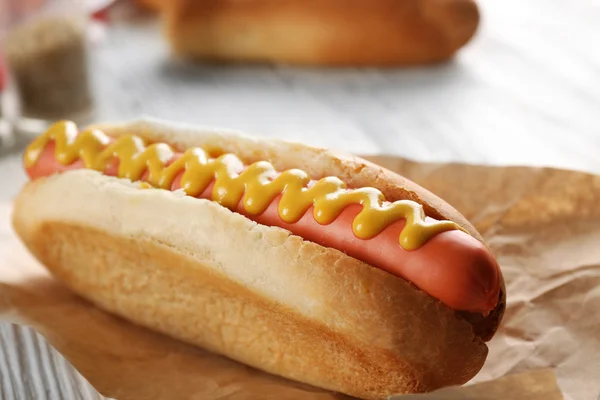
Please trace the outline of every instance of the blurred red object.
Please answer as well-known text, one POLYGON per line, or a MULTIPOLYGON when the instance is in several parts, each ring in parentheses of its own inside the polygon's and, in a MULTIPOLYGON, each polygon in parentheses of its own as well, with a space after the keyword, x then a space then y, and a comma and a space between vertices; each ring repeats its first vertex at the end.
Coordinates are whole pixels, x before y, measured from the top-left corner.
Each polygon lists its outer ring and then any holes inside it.
POLYGON ((105 8, 97 11, 93 13, 92 14, 91 16, 94 20, 102 22, 108 22, 109 18, 110 11, 109 8, 105 8))
POLYGON ((5 86, 6 82, 6 74, 7 76, 6 67, 2 56, 0 53, 0 92, 2 92, 5 86))
POLYGON ((84 4, 90 15, 94 20, 104 22, 108 22, 110 14, 110 10, 113 5, 119 1, 117 0, 87 0, 84 4))

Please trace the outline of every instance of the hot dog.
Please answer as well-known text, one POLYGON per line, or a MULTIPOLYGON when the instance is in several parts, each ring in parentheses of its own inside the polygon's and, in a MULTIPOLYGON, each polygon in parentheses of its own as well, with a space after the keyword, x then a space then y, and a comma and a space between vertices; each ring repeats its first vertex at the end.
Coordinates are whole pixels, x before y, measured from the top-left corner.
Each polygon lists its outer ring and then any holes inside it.
MULTIPOLYGON (((32 181, 22 192, 15 211, 15 229, 36 256, 75 290, 110 311, 116 312, 136 322, 208 348, 275 374, 361 397, 378 398, 395 392, 417 392, 463 382, 474 376, 485 359, 486 348, 483 341, 490 340, 501 318, 504 305, 504 287, 501 272, 490 250, 464 218, 440 199, 396 175, 381 179, 382 170, 365 162, 345 174, 379 171, 372 186, 338 174, 343 158, 327 154, 332 170, 308 171, 301 169, 325 154, 321 150, 295 144, 244 138, 235 135, 212 133, 191 138, 174 127, 132 124, 120 127, 91 128, 80 132, 73 123, 62 121, 32 142, 25 153, 25 168, 32 181), (321 329, 302 327, 300 347, 322 347, 315 354, 327 354, 339 361, 325 362, 329 369, 343 359, 349 367, 340 372, 314 373, 306 370, 315 360, 277 362, 265 361, 265 350, 234 349, 222 333, 198 338, 198 331, 170 326, 163 319, 137 315, 132 311, 140 300, 131 297, 129 305, 123 305, 124 299, 114 300, 115 283, 113 282, 106 289, 111 295, 87 286, 97 286, 100 279, 93 274, 75 279, 73 266, 49 248, 47 236, 42 244, 39 232, 59 226, 59 233, 70 229, 107 233, 93 216, 95 206, 112 210, 132 207, 127 199, 132 188, 122 181, 132 182, 135 186, 133 202, 143 198, 143 204, 161 204, 167 195, 175 204, 166 203, 164 209, 184 209, 186 207, 214 210, 227 218, 241 218, 243 224, 258 224, 265 232, 285 232, 313 249, 306 258, 304 283, 291 282, 285 289, 306 298, 291 301, 281 294, 277 279, 287 279, 298 272, 288 272, 286 261, 278 258, 266 258, 260 277, 244 281, 240 276, 249 272, 226 266, 230 254, 207 257, 226 281, 241 284, 269 303, 266 307, 292 307, 285 313, 313 320, 316 315, 321 329), (86 206, 85 201, 74 204, 81 209, 77 216, 65 217, 44 206, 38 217, 24 210, 44 192, 49 199, 57 196, 57 188, 73 187, 71 195, 79 199, 85 192, 99 192, 86 201, 100 205, 86 206), (342 334, 344 343, 374 346, 377 362, 365 355, 350 357, 351 350, 322 353, 331 344, 325 337, 342 334), (338 288, 325 292, 322 281, 311 277, 319 267, 329 274, 343 265, 348 265, 338 288), (297 312, 300 303, 338 303, 355 307, 330 313, 297 312), (359 327, 358 315, 378 310, 372 334, 359 327), (100 193, 111 192, 118 204, 104 204, 100 193), (290 158, 289 145, 304 159, 299 163, 290 158), (390 304, 412 309, 390 313, 390 304), (426 362, 427 352, 436 349, 432 361, 426 362), (362 381, 359 370, 372 382, 362 381), (382 345, 380 336, 390 338, 382 345)), ((143 228, 135 236, 137 244, 127 247, 144 253, 144 239, 164 241, 160 233, 145 233, 143 228)), ((247 225, 245 230, 231 221, 229 236, 251 235, 256 225, 247 225)), ((195 223, 214 230, 216 236, 222 226, 213 217, 195 223)), ((269 334, 278 350, 291 351, 275 330, 269 334)), ((110 234, 127 242, 131 236, 109 229, 110 234)), ((302 264, 302 252, 286 254, 302 264)), ((250 259, 260 256, 254 249, 244 249, 250 259)), ((252 324, 239 320, 234 323, 252 331, 252 324)), ((180 278, 185 275, 180 269, 168 272, 180 278)), ((223 323, 215 316, 206 316, 212 323, 223 323)), ((218 253, 212 244, 201 250, 218 253)), ((275 324, 275 317, 266 317, 266 324, 275 324)), ((181 247, 183 239, 170 243, 171 246, 181 247)), ((116 221, 125 226, 126 215, 116 221)), ((160 306, 169 310, 169 301, 160 306)), ((169 222, 184 223, 172 217, 169 222)), ((72 205, 64 214, 72 214, 72 205)))
MULTIPOLYGON (((409 281, 454 309, 477 312, 488 312, 494 309, 497 303, 500 288, 498 267, 493 257, 483 244, 465 232, 449 226, 433 237, 418 251, 408 251, 398 244, 398 239, 405 228, 405 219, 398 218, 373 237, 358 238, 352 230, 352 225, 363 208, 357 202, 348 205, 330 221, 321 224, 315 220, 314 206, 310 206, 301 216, 290 221, 283 220, 279 210, 281 195, 277 195, 266 208, 258 213, 251 214, 240 199, 231 204, 232 209, 264 225, 284 228, 299 236, 324 246, 334 248, 409 281)), ((65 153, 57 150, 54 142, 49 142, 26 168, 29 177, 35 179, 52 174, 86 167, 81 159, 65 163, 58 160, 55 155, 65 153)), ((103 173, 110 176, 119 176, 119 161, 117 157, 101 169, 103 173)), ((214 182, 207 181, 205 186, 196 197, 215 200, 214 182)), ((167 186, 169 190, 182 189, 181 180, 186 170, 182 167, 167 186)), ((114 144, 114 139, 104 137, 97 139, 104 151, 114 144)), ((57 136, 62 131, 68 129, 77 130, 73 124, 59 124, 54 127, 57 136)), ((169 164, 181 159, 182 153, 173 152, 164 164, 169 164)), ((246 168, 235 157, 232 162, 239 163, 234 175, 240 176, 246 168)), ((150 174, 146 171, 133 179, 147 182, 150 174)), ((317 181, 308 181, 304 186, 314 186, 317 181)), ((88 133, 95 138, 102 132, 88 133)), ((269 178, 276 181, 277 174, 269 178)))

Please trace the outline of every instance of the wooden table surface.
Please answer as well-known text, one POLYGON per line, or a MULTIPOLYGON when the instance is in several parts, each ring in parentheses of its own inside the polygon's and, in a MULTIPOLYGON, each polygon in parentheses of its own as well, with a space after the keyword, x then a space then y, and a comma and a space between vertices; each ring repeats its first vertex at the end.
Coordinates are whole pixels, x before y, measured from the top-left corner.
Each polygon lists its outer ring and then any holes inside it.
MULTIPOLYGON (((570 2, 566 0, 481 0, 483 19, 477 38, 463 50, 453 62, 430 68, 389 71, 367 70, 321 70, 278 67, 244 67, 188 66, 173 62, 154 22, 116 25, 93 50, 93 79, 97 120, 124 120, 146 115, 200 124, 240 129, 265 136, 281 137, 358 153, 388 153, 425 161, 460 161, 469 163, 543 165, 600 172, 600 2, 593 0, 570 2)), ((94 399, 101 398, 42 338, 28 329, 0 323, 0 399, 94 399)), ((26 178, 20 168, 18 153, 0 157, 0 201, 10 201, 26 178)))

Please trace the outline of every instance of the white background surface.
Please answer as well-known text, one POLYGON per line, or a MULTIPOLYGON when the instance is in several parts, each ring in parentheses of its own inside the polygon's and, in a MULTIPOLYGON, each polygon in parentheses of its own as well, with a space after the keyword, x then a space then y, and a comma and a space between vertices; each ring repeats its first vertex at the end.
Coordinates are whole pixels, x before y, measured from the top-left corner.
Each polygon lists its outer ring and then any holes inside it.
MULTIPOLYGON (((259 135, 287 138, 359 153, 388 153, 425 161, 460 161, 469 163, 543 165, 600 172, 600 0, 481 0, 483 22, 476 38, 450 63, 435 67, 397 71, 296 69, 281 67, 247 67, 187 66, 169 60, 167 47, 154 27, 141 23, 134 26, 117 26, 104 41, 96 45, 93 55, 93 79, 97 108, 96 119, 116 121, 135 118, 143 114, 182 121, 245 130, 259 135)), ((0 324, 0 394, 9 399, 93 398, 70 367, 27 330, 0 324)), ((10 201, 24 181, 18 154, 0 158, 0 201, 10 201)))

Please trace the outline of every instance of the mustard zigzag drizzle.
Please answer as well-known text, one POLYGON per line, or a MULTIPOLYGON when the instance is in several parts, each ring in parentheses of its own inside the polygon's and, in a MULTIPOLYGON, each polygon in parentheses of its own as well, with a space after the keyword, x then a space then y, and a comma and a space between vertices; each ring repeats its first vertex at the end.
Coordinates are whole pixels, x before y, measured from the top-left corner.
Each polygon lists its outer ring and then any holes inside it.
POLYGON ((314 205, 314 218, 320 224, 325 225, 334 221, 346 206, 359 203, 363 208, 353 221, 352 228, 357 238, 366 239, 374 237, 391 224, 404 218, 407 222, 399 237, 399 244, 406 250, 417 249, 433 236, 444 231, 463 229, 452 221, 426 221, 423 206, 407 199, 388 203, 380 191, 370 187, 349 190, 343 181, 335 177, 326 177, 310 185, 311 179, 303 170, 293 169, 278 173, 271 164, 265 161, 256 162, 245 168, 241 160, 233 154, 225 154, 213 159, 202 148, 189 148, 179 159, 167 166, 175 153, 171 147, 164 143, 147 144, 138 136, 123 136, 113 141, 100 130, 85 130, 79 134, 75 123, 68 121, 61 121, 56 123, 29 145, 24 154, 25 167, 30 168, 35 164, 46 147, 53 140, 55 144, 55 156, 61 164, 68 165, 78 160, 82 161, 85 168, 102 171, 112 162, 119 160, 118 177, 136 181, 141 179, 146 170, 150 173, 146 181, 154 187, 169 190, 175 177, 184 169, 180 184, 186 194, 193 197, 199 196, 213 180, 212 200, 233 211, 242 199, 243 209, 250 215, 259 215, 265 211, 276 196, 281 195, 278 210, 281 219, 288 223, 297 222, 310 207, 314 205))

